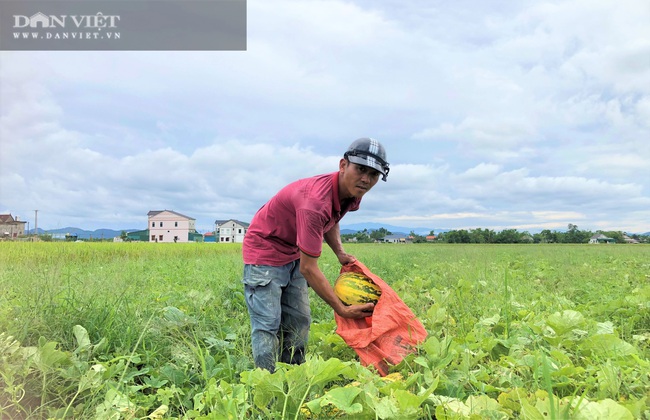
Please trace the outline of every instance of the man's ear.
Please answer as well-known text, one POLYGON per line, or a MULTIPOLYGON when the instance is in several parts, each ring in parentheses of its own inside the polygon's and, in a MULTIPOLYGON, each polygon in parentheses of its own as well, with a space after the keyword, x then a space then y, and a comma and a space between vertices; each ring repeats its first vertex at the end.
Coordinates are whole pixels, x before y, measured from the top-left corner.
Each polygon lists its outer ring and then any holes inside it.
POLYGON ((348 159, 342 158, 339 163, 339 171, 344 171, 349 163, 348 159))

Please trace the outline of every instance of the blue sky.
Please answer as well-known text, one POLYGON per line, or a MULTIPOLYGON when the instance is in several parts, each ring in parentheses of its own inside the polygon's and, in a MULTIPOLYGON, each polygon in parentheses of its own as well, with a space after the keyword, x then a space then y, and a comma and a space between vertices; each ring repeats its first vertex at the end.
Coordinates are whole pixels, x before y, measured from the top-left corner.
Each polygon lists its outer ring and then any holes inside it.
POLYGON ((585 230, 650 231, 650 4, 646 0, 598 1, 424 1, 248 0, 248 51, 166 52, 0 52, 0 211, 32 222, 37 208, 39 228, 54 229, 63 227, 133 229, 145 228, 147 211, 169 209, 195 218, 199 231, 211 230, 215 219, 237 218, 246 222, 275 191, 295 179, 336 170, 342 152, 358 137, 372 136, 385 144, 392 169, 387 183, 380 182, 364 199, 361 210, 345 217, 341 225, 364 222, 437 229, 478 228, 563 231, 570 222, 585 230))

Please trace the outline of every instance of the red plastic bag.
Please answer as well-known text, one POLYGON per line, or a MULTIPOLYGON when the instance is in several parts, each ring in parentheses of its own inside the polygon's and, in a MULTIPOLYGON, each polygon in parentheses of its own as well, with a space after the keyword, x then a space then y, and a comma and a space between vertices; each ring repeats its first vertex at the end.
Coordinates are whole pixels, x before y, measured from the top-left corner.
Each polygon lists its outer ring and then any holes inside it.
POLYGON ((414 346, 424 341, 427 337, 427 333, 424 327, 409 308, 391 287, 359 261, 341 267, 341 273, 352 272, 360 273, 368 277, 381 288, 382 294, 374 309, 372 316, 362 319, 347 319, 334 314, 337 325, 337 332, 349 346, 355 350, 364 366, 373 365, 382 376, 386 376, 390 365, 396 365, 408 354, 415 350, 414 346))

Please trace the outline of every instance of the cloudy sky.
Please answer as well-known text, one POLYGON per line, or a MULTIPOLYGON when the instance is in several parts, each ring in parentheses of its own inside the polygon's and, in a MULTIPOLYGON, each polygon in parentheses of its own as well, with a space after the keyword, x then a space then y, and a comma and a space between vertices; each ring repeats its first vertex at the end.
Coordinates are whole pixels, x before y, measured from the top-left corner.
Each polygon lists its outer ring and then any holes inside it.
POLYGON ((0 211, 34 223, 34 209, 38 209, 38 227, 51 230, 70 226, 84 228, 145 229, 148 211, 170 209, 194 218, 200 232, 211 230, 214 219, 250 220, 257 209, 281 187, 296 179, 336 170, 341 155, 356 137, 375 137, 387 147, 391 170, 387 183, 380 182, 364 198, 361 210, 344 218, 340 225, 368 222, 437 229, 476 228, 564 231, 570 222, 585 230, 650 231, 650 3, 646 0, 485 1, 477 0, 248 0, 247 51, 167 52, 0 52, 0 211))

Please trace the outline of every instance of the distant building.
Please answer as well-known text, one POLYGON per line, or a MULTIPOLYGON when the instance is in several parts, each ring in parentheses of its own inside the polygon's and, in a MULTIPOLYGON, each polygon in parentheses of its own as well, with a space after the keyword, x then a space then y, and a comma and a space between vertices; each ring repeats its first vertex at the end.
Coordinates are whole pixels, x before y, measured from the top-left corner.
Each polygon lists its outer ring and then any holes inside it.
POLYGON ((233 219, 227 220, 215 220, 215 242, 220 243, 243 243, 243 240, 250 224, 233 219))
POLYGON ((393 234, 392 235, 388 235, 383 238, 381 242, 392 243, 403 243, 412 242, 412 238, 409 237, 405 235, 393 234))
POLYGON ((179 242, 202 241, 202 235, 196 232, 195 225, 195 219, 176 212, 171 210, 163 210, 161 211, 150 211, 148 214, 149 238, 149 242, 165 242, 170 243, 179 242))
POLYGON ((616 243, 615 239, 611 238, 608 237, 603 234, 596 234, 590 238, 589 243, 590 244, 611 243, 616 243))
POLYGON ((24 236, 25 232, 25 227, 26 221, 19 221, 17 215, 15 218, 10 214, 0 214, 0 237, 14 239, 20 236, 24 236))
POLYGON ((636 244, 640 243, 638 240, 628 236, 624 234, 623 237, 623 241, 624 239, 625 243, 632 244, 636 244))
POLYGON ((148 230, 143 230, 137 231, 127 232, 127 240, 130 241, 137 241, 148 242, 150 238, 149 234, 149 230, 147 229, 148 230))

